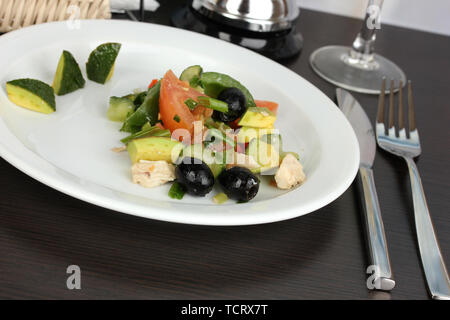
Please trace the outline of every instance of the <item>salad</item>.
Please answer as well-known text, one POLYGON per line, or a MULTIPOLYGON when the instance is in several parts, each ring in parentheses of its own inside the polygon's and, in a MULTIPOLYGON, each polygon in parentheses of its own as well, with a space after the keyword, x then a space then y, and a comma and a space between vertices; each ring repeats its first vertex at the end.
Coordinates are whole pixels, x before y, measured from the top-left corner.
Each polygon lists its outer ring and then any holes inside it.
MULTIPOLYGON (((178 77, 169 69, 161 79, 154 79, 145 91, 132 93, 119 97, 110 97, 107 117, 112 121, 122 122, 121 131, 129 133, 122 141, 123 146, 113 151, 128 151, 131 162, 131 178, 133 182, 149 189, 171 182, 169 196, 181 200, 186 192, 195 196, 204 196, 212 191, 217 183, 223 191, 213 197, 214 202, 223 203, 229 199, 246 203, 257 195, 260 184, 259 175, 272 175, 272 184, 281 189, 290 189, 302 183, 306 179, 297 153, 283 150, 281 133, 274 127, 279 105, 270 101, 256 100, 245 86, 231 76, 216 72, 203 72, 201 65, 187 67, 178 77)), ((8 81, 6 87, 9 99, 17 105, 44 114, 56 113, 57 96, 65 95, 84 88, 86 81, 74 56, 66 49, 61 54, 51 86, 41 80, 25 78, 8 81)), ((89 80, 103 85, 112 78, 116 59, 122 45, 118 43, 102 43, 91 52, 86 63, 86 73, 89 80)))
POLYGON ((278 104, 270 101, 255 100, 247 88, 238 81, 228 75, 216 72, 203 72, 201 65, 187 67, 178 78, 172 70, 168 70, 161 79, 154 79, 150 84, 147 91, 131 93, 122 97, 111 97, 107 115, 110 120, 123 122, 120 130, 130 134, 120 141, 125 145, 115 151, 128 151, 131 162, 131 177, 133 182, 149 188, 172 182, 168 196, 181 200, 186 193, 196 196, 204 196, 212 191, 214 185, 218 184, 223 192, 215 195, 212 200, 217 203, 222 203, 230 199, 240 202, 247 202, 254 198, 258 192, 260 183, 259 175, 273 175, 272 184, 281 189, 290 189, 306 180, 297 152, 285 152, 282 148, 282 137, 274 126, 278 110, 278 104))

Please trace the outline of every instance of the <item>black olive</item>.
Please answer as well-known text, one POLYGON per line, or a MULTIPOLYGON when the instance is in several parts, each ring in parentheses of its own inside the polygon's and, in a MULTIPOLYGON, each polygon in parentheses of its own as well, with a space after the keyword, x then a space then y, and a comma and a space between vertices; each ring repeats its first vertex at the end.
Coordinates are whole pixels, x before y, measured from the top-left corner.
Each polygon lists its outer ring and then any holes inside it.
POLYGON ((224 190, 228 197, 240 201, 247 202, 255 197, 259 189, 259 180, 249 169, 241 167, 232 167, 232 168, 222 171, 218 178, 219 183, 224 190))
POLYGON ((214 176, 212 172, 208 166, 202 161, 198 159, 189 157, 184 157, 182 162, 177 165, 175 169, 175 173, 178 183, 182 185, 187 191, 190 194, 198 196, 204 196, 211 191, 214 185, 214 176))
POLYGON ((217 98, 219 100, 228 103, 228 112, 224 113, 216 110, 213 113, 212 118, 216 121, 229 122, 233 121, 237 119, 243 115, 247 108, 246 103, 246 97, 240 89, 234 87, 230 87, 225 89, 221 91, 217 98))

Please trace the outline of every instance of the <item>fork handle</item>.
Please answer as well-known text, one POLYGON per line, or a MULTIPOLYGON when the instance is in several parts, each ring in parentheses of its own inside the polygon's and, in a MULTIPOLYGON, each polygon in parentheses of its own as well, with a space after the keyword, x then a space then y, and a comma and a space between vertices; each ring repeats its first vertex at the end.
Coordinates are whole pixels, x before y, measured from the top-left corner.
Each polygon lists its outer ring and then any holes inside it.
POLYGON ((413 200, 415 221, 418 243, 423 267, 429 290, 433 299, 440 299, 450 300, 450 283, 447 271, 435 233, 425 196, 418 169, 413 159, 409 157, 404 157, 408 165, 410 176, 413 200))
POLYGON ((374 284, 367 283, 369 289, 376 289, 389 291, 393 289, 395 285, 387 247, 383 223, 381 215, 379 203, 375 186, 374 178, 372 169, 364 166, 360 166, 359 173, 360 185, 363 192, 364 198, 363 204, 364 210, 363 218, 366 232, 370 263, 375 272, 372 277, 374 284))

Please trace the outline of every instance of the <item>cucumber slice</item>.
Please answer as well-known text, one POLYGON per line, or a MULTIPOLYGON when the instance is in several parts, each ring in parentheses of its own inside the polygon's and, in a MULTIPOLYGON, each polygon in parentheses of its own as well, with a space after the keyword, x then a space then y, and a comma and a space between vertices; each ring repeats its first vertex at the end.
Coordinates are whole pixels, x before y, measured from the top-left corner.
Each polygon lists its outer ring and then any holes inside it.
POLYGON ((260 139, 263 142, 271 144, 279 154, 279 158, 280 162, 281 163, 285 156, 289 154, 293 155, 297 160, 300 160, 299 154, 295 152, 291 151, 281 151, 283 150, 282 143, 282 138, 280 134, 276 134, 270 133, 272 134, 267 134, 262 136, 260 139))
POLYGON ((107 76, 106 81, 104 81, 104 83, 110 80, 112 77, 114 73, 115 65, 115 60, 107 76))
POLYGON ((65 50, 64 50, 60 58, 54 78, 52 86, 56 95, 63 95, 84 87, 85 82, 78 64, 71 53, 65 50))
POLYGON ((56 111, 56 105, 54 91, 52 87, 42 81, 33 79, 18 79, 7 82, 6 85, 7 93, 10 100, 17 105, 31 110, 47 114, 52 113, 56 111))
POLYGON ((190 86, 194 88, 198 87, 200 77, 203 71, 202 67, 199 65, 194 65, 186 68, 181 74, 179 79, 183 81, 185 81, 189 82, 190 86))
POLYGON ((148 92, 144 91, 137 94, 135 100, 134 98, 134 102, 135 108, 136 108, 140 107, 144 101, 147 95, 147 93, 148 92))
POLYGON ((134 111, 135 106, 133 102, 129 99, 125 97, 116 97, 112 96, 114 97, 110 97, 109 103, 109 107, 107 113, 108 120, 120 122, 126 121, 125 120, 130 113, 134 111))
POLYGON ((261 172, 269 170, 279 166, 280 160, 279 152, 274 146, 259 139, 255 138, 256 139, 251 140, 247 148, 246 154, 252 157, 261 167, 257 171, 261 172))
POLYGON ((126 98, 133 102, 134 102, 137 97, 137 94, 132 93, 124 96, 122 97, 125 98, 126 98))
POLYGON ((280 161, 281 163, 282 153, 282 139, 280 134, 277 134, 271 133, 269 134, 263 135, 260 139, 264 142, 269 144, 273 146, 280 156, 280 161))
POLYGON ((149 89, 143 103, 136 110, 136 111, 128 116, 120 130, 126 132, 135 133, 141 130, 142 126, 148 122, 152 125, 155 125, 158 120, 159 106, 159 102, 160 80, 159 82, 149 89))
POLYGON ((279 145, 281 148, 282 144, 282 138, 280 134, 274 133, 268 133, 261 136, 260 139, 265 142, 274 145, 279 145))
POLYGON ((117 43, 105 43, 100 45, 92 51, 86 64, 87 78, 98 83, 103 84, 111 78, 113 74, 115 61, 121 48, 121 44, 117 43))

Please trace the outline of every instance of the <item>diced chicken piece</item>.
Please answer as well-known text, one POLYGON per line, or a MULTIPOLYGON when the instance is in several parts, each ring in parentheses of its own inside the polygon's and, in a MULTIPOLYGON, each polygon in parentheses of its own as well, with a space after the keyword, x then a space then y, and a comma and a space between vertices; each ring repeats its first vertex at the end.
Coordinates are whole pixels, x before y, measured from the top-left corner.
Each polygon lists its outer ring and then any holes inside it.
POLYGON ((227 161, 226 169, 236 166, 242 167, 246 168, 250 170, 259 168, 260 166, 253 157, 242 153, 241 153, 236 152, 232 154, 232 159, 228 159, 232 161, 227 161))
POLYGON ((303 168, 300 162, 291 154, 287 154, 283 159, 278 170, 275 175, 275 180, 278 188, 283 189, 290 189, 296 185, 300 184, 304 181, 306 177, 303 171, 303 168))
POLYGON ((132 173, 132 181, 144 187, 149 188, 155 187, 163 184, 167 182, 175 180, 175 169, 173 165, 165 161, 150 161, 142 160, 134 164, 131 169, 132 173))

